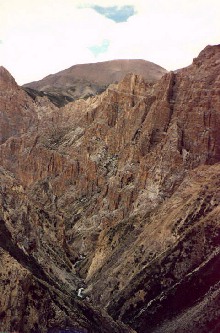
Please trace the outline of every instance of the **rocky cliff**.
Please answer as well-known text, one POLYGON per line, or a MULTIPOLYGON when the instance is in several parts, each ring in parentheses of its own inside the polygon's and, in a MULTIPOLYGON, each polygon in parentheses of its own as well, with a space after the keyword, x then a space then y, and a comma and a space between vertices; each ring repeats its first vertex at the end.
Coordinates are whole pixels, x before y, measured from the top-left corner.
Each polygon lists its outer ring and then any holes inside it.
POLYGON ((45 97, 39 97, 34 101, 17 85, 6 70, 2 68, 0 74, 1 99, 0 104, 1 110, 0 127, 3 134, 0 149, 1 172, 0 203, 1 288, 0 317, 2 330, 15 330, 25 332, 46 332, 50 329, 71 327, 86 332, 173 332, 218 332, 220 328, 220 291, 219 254, 220 188, 219 184, 220 164, 220 46, 207 46, 189 67, 176 72, 166 73, 157 83, 149 83, 140 75, 128 74, 117 84, 112 84, 100 95, 84 100, 78 100, 58 109, 45 97), (77 297, 79 288, 84 288, 84 298, 77 297))

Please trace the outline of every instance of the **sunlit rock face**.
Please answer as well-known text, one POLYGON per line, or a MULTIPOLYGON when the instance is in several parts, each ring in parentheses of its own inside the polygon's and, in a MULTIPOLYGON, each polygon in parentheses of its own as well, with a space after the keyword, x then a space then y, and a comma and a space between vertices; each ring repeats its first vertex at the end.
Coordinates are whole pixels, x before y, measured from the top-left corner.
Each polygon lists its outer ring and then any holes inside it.
POLYGON ((22 89, 18 87, 14 79, 10 74, 5 68, 1 66, 0 69, 0 120, 0 143, 4 143, 6 140, 12 136, 23 134, 28 130, 31 130, 32 125, 35 119, 34 104, 33 102, 22 89))
POLYGON ((4 134, 0 147, 0 207, 1 285, 0 316, 4 330, 14 330, 28 332, 110 332, 166 333, 183 332, 218 332, 220 308, 219 270, 220 172, 220 46, 207 46, 188 68, 166 74, 154 84, 137 74, 128 74, 117 84, 112 84, 101 94, 85 100, 81 99, 58 108, 45 97, 37 97, 35 101, 19 88, 5 69, 0 71, 1 105, 0 127, 4 134))

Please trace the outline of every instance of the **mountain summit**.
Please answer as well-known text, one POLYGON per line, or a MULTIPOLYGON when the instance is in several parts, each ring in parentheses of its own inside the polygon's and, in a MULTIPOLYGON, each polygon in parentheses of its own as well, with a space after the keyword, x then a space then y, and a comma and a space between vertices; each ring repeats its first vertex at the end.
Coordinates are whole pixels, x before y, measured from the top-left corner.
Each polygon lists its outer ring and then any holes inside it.
POLYGON ((71 67, 58 73, 50 75, 39 81, 28 83, 23 86, 26 90, 26 91, 34 96, 39 95, 43 96, 43 93, 48 96, 50 100, 59 106, 62 106, 69 102, 79 98, 84 98, 101 93, 110 85, 108 84, 119 82, 126 74, 131 73, 142 75, 146 81, 154 83, 164 75, 167 71, 161 67, 151 62, 143 60, 115 60, 111 61, 87 64, 77 65, 71 67))

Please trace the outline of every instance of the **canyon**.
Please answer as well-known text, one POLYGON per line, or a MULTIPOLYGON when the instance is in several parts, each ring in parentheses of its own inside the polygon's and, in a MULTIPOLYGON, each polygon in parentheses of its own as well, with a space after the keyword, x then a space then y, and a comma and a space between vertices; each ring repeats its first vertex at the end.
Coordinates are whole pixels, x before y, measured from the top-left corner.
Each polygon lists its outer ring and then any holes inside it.
POLYGON ((54 93, 54 86, 67 90, 66 78, 48 77, 47 88, 42 82, 20 88, 5 67, 0 68, 0 290, 0 330, 33 333, 55 333, 62 329, 82 333, 190 333, 218 333, 220 329, 220 177, 220 45, 206 47, 188 67, 172 72, 167 72, 162 69, 152 78, 129 72, 123 77, 101 82, 103 90, 94 90, 91 96, 71 96, 75 101, 55 103, 39 90, 54 93))

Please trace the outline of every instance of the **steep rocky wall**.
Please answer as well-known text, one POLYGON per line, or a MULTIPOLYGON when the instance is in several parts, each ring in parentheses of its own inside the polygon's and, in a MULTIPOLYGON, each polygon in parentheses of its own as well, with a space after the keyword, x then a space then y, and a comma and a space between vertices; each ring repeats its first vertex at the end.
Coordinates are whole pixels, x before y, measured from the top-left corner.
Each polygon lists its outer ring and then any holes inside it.
POLYGON ((0 173, 0 242, 2 250, 0 254, 1 268, 0 290, 2 293, 0 319, 0 327, 4 330, 13 330, 27 332, 47 332, 49 328, 59 327, 64 329, 70 327, 80 330, 84 333, 109 332, 123 333, 128 332, 132 333, 132 329, 127 328, 121 323, 116 323, 103 311, 86 300, 82 301, 77 296, 78 289, 84 285, 83 281, 77 276, 74 268, 63 249, 63 245, 60 241, 58 225, 61 217, 49 215, 46 211, 41 210, 28 200, 23 188, 14 178, 11 174, 1 168, 0 173))
POLYGON ((4 67, 0 67, 0 113, 1 117, 0 126, 0 143, 2 143, 12 136, 19 135, 24 133, 31 128, 33 124, 36 120, 36 114, 35 107, 33 102, 22 89, 18 87, 14 79, 4 67))

